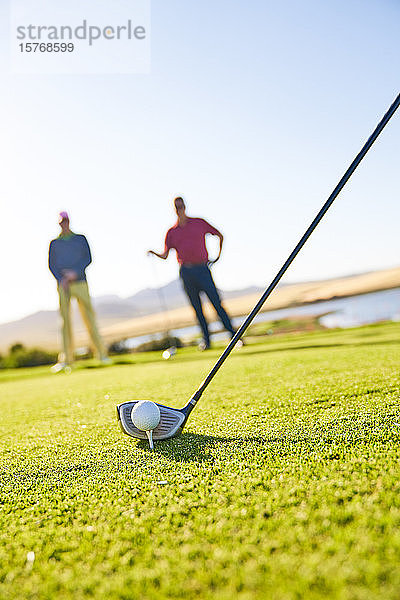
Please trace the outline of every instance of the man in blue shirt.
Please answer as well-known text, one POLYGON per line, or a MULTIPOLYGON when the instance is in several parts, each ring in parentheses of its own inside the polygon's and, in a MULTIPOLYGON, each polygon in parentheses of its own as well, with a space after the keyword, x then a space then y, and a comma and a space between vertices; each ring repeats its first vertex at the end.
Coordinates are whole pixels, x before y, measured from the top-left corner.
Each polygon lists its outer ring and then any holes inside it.
POLYGON ((60 312, 63 323, 62 327, 63 351, 60 355, 58 363, 51 368, 54 373, 63 370, 69 370, 74 358, 73 353, 73 346, 72 327, 70 311, 71 298, 76 297, 83 319, 91 338, 96 355, 102 363, 106 364, 110 362, 98 330, 96 320, 89 293, 85 270, 92 260, 89 245, 84 235, 73 234, 69 226, 69 218, 67 212, 61 212, 59 216, 59 223, 61 230, 59 237, 51 241, 49 249, 49 267, 57 282, 60 306, 60 312))

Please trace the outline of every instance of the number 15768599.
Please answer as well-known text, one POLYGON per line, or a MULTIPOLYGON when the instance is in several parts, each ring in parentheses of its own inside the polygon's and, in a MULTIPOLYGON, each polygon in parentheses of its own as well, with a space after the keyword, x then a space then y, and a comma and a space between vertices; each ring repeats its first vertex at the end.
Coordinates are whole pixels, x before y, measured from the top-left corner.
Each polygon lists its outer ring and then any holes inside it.
POLYGON ((72 42, 68 43, 64 42, 60 43, 53 43, 47 42, 37 43, 28 42, 19 44, 20 51, 29 53, 42 52, 40 53, 48 52, 52 52, 56 53, 61 52, 63 53, 68 52, 73 52, 75 48, 72 42))

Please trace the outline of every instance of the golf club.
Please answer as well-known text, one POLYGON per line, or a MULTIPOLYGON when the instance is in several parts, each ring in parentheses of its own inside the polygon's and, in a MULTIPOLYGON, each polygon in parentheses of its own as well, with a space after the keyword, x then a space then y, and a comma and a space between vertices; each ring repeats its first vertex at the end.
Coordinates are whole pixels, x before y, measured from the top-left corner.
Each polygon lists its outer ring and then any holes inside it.
MULTIPOLYGON (((160 285, 158 276, 155 264, 153 260, 149 257, 152 263, 153 277, 156 287, 159 302, 161 310, 164 320, 164 336, 166 340, 171 340, 170 323, 167 304, 163 289, 160 285)), ((176 347, 173 345, 166 349, 165 349, 162 355, 164 359, 168 359, 176 355, 176 347)))
MULTIPOLYGON (((167 439, 179 434, 182 430, 191 412, 201 397, 204 391, 229 355, 280 280, 334 201, 393 115, 399 106, 400 102, 400 93, 346 171, 333 191, 275 277, 238 330, 207 376, 185 406, 181 409, 177 409, 158 404, 160 411, 160 421, 158 425, 153 431, 153 440, 160 440, 167 439)), ((117 405, 117 413, 122 430, 128 435, 141 439, 146 439, 146 433, 136 428, 132 423, 131 412, 137 401, 130 401, 117 405)))

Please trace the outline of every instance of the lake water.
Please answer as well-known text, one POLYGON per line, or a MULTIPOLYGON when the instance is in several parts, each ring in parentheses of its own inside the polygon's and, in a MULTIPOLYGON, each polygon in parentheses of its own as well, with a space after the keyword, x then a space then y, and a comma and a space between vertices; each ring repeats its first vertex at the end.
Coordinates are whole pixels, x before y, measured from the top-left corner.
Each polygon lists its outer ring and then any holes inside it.
MULTIPOLYGON (((318 302, 302 306, 263 312, 256 316, 253 322, 263 322, 290 317, 325 315, 320 318, 320 323, 329 328, 348 328, 387 320, 400 321, 400 287, 395 289, 376 292, 344 298, 318 302)), ((192 338, 199 333, 199 326, 191 326, 184 328, 171 330, 170 334, 185 340, 192 338)), ((131 338, 126 341, 128 347, 134 348, 140 344, 161 336, 155 334, 131 338)), ((226 332, 220 332, 221 325, 219 321, 210 324, 210 331, 213 335, 214 340, 227 338, 226 332)), ((232 319, 234 326, 238 328, 246 316, 232 319)))

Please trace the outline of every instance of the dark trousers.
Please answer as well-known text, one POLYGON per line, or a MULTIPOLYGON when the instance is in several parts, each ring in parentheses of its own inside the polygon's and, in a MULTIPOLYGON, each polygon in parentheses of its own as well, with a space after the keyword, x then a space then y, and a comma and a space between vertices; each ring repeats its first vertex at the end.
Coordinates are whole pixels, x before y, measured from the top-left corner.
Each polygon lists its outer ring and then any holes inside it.
POLYGON ((210 270, 206 264, 188 266, 182 265, 180 268, 180 276, 182 280, 184 288, 189 300, 195 311, 197 319, 201 328, 205 344, 209 347, 210 341, 210 337, 207 322, 203 313, 200 296, 200 292, 205 292, 216 311, 225 329, 233 335, 235 331, 229 318, 221 303, 221 300, 212 277, 210 270))

